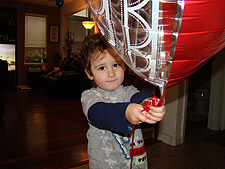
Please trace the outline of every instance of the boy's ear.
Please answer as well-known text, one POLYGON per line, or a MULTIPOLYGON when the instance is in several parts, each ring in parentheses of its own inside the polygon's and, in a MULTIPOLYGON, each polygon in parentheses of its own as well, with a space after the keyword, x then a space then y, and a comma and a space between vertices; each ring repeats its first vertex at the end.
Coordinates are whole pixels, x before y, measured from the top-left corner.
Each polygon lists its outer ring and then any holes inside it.
POLYGON ((91 80, 93 80, 93 77, 87 69, 86 68, 84 69, 86 74, 87 74, 87 77, 91 80))

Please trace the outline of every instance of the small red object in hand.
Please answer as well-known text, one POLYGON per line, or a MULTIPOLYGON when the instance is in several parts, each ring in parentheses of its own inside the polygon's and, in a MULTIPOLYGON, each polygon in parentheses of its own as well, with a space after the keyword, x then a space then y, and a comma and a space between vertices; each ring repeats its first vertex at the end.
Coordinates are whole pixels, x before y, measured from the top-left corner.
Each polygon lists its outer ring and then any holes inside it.
POLYGON ((144 110, 148 112, 150 110, 150 106, 157 106, 158 100, 159 99, 155 96, 154 96, 150 98, 143 103, 143 108, 145 109, 141 111, 145 111, 144 110))
POLYGON ((141 111, 147 111, 147 113, 150 109, 150 106, 154 106, 157 107, 158 105, 157 106, 158 100, 159 99, 155 96, 152 97, 148 99, 143 103, 143 108, 145 108, 141 111))
POLYGON ((162 95, 161 99, 158 101, 158 98, 155 96, 152 97, 147 99, 143 104, 143 108, 144 108, 141 112, 145 111, 149 112, 150 110, 150 106, 159 107, 160 107, 164 104, 165 98, 165 94, 166 88, 165 88, 162 95))

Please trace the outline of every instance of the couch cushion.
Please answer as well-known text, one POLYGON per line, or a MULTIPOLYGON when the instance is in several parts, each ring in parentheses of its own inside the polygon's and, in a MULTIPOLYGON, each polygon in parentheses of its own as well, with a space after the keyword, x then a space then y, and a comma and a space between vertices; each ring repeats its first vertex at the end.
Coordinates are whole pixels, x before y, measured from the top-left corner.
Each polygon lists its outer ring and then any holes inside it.
POLYGON ((61 64, 60 67, 61 70, 70 71, 74 71, 78 73, 83 73, 84 71, 81 63, 78 59, 74 58, 65 58, 61 64))

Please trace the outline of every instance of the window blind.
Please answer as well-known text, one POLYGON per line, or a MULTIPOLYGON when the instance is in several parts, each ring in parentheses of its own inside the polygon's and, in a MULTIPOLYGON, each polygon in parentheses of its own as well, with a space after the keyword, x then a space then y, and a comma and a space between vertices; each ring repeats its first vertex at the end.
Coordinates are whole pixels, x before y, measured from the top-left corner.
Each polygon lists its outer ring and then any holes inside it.
POLYGON ((32 16, 26 15, 25 18, 25 47, 29 47, 46 48, 46 33, 47 21, 46 17, 32 16))

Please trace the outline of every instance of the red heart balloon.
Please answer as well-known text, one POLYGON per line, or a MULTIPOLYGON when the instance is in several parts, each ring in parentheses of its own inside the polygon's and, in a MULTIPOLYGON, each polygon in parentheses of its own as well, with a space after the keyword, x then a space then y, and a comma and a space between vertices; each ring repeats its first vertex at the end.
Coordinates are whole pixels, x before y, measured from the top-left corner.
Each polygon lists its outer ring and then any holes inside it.
POLYGON ((96 18, 96 22, 99 29, 106 39, 114 48, 132 70, 145 80, 164 89, 166 82, 169 87, 187 78, 209 60, 218 52, 225 47, 225 0, 164 0, 155 1, 149 0, 137 1, 101 0, 97 1, 93 0, 87 0, 96 18), (177 21, 180 21, 182 12, 183 13, 180 31, 177 21), (178 33, 178 40, 175 38, 174 33, 178 33), (183 9, 183 1, 185 3, 183 11, 178 9, 183 9), (170 68, 172 61, 172 68, 170 68), (167 82, 169 76, 169 81, 167 82))
POLYGON ((182 18, 182 22, 177 42, 176 49, 174 57, 172 64, 169 81, 166 87, 169 87, 175 84, 184 80, 197 70, 209 60, 218 52, 225 47, 225 0, 185 0, 185 4, 182 18))

